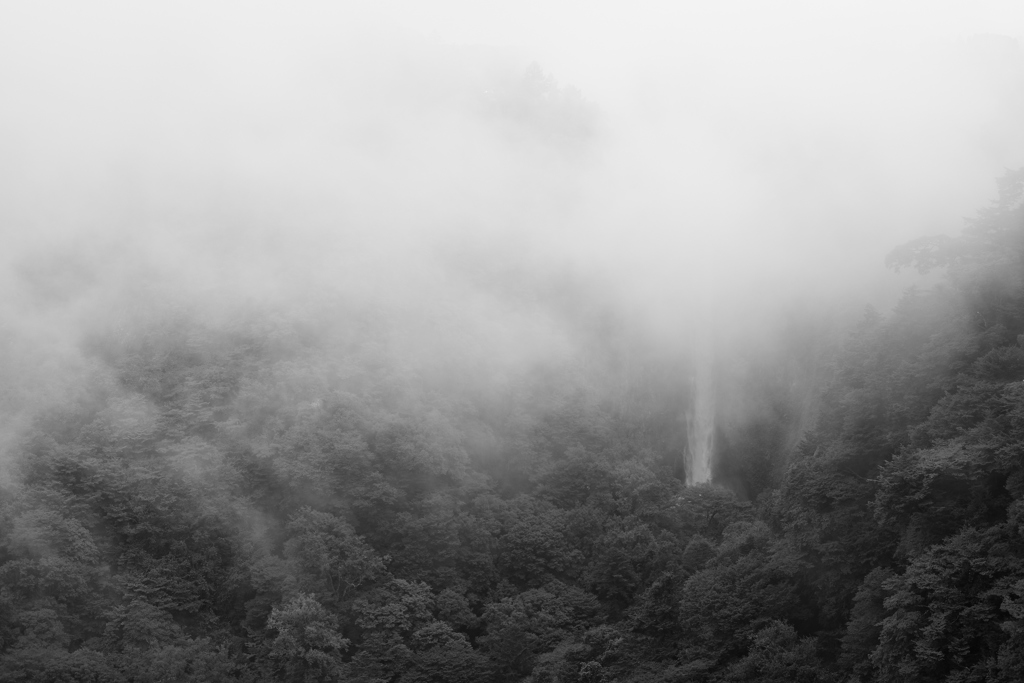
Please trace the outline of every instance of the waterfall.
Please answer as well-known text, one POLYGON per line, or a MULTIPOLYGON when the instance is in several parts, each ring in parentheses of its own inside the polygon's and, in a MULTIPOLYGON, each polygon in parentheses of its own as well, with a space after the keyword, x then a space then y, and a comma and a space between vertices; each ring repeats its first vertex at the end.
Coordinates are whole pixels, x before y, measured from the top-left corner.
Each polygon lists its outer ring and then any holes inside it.
POLYGON ((694 354, 693 401, 686 415, 688 445, 687 446, 686 479, 688 485, 710 482, 714 449, 715 425, 715 387, 713 342, 708 332, 698 333, 694 354))

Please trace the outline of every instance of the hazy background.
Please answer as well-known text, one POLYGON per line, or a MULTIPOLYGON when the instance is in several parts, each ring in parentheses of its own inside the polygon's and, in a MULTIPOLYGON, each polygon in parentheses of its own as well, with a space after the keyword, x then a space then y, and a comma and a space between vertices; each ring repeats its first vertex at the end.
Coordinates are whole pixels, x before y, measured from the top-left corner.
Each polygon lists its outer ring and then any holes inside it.
POLYGON ((883 256, 899 243, 926 233, 951 232, 995 195, 994 179, 1006 168, 1024 165, 1024 11, 1017 2, 757 3, 409 2, 348 3, 176 2, 3 2, 0 9, 0 341, 4 409, 10 416, 65 393, 83 367, 79 342, 90 330, 136 324, 167 306, 188 306, 220 318, 242 309, 279 310, 315 318, 370 308, 397 322, 393 357, 486 364, 490 377, 534 359, 568 357, 578 352, 581 305, 599 301, 664 348, 690 345, 696 330, 711 330, 724 355, 783 344, 792 321, 828 311, 859 312, 868 303, 886 309, 915 275, 886 272, 883 256))

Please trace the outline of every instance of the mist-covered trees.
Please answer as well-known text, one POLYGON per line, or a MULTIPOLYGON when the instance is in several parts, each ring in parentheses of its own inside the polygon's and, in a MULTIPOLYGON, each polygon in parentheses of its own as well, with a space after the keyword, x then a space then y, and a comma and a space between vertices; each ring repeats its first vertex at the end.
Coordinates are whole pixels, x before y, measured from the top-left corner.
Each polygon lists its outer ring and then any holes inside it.
POLYGON ((719 486, 684 487, 678 463, 680 435, 651 367, 643 370, 647 393, 577 368, 526 373, 494 386, 401 368, 386 356, 387 325, 364 324, 349 310, 345 330, 299 315, 274 319, 261 314, 214 320, 178 311, 115 334, 100 331, 86 342, 92 364, 82 387, 36 416, 18 436, 0 503, 0 681, 574 681, 1018 681, 1024 674, 1024 304, 1022 174, 1004 178, 1001 199, 972 223, 960 238, 897 249, 893 264, 948 268, 946 281, 929 291, 910 290, 889 316, 868 313, 837 354, 830 382, 821 389, 817 423, 783 460, 788 402, 728 435, 730 465, 720 471, 745 497, 719 486))
POLYGON ((1024 235, 1024 212, 1020 200, 1024 176, 1016 171, 1002 178, 1000 198, 968 225, 961 237, 920 241, 893 251, 891 264, 947 268, 946 282, 928 292, 910 291, 889 318, 868 317, 853 338, 825 397, 821 418, 794 461, 773 505, 779 528, 799 538, 815 563, 814 582, 829 590, 820 600, 822 625, 837 624, 848 614, 838 663, 871 680, 1014 680, 1019 620, 1003 586, 1017 585, 1024 549, 1014 520, 1022 492, 1021 432, 1016 417, 1022 407, 1024 298, 1021 240, 1024 235), (837 543, 841 553, 828 552, 837 543))

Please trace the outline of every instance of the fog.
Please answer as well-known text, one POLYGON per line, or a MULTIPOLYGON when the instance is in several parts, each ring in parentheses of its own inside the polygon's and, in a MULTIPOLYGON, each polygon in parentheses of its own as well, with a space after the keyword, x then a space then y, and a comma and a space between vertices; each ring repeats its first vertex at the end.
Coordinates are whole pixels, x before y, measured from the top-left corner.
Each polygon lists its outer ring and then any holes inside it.
POLYGON ((214 317, 253 307, 325 316, 337 300, 400 320, 394 355, 434 362, 448 356, 502 367, 578 353, 573 321, 581 302, 602 302, 667 349, 710 333, 723 354, 783 343, 787 321, 809 315, 856 316, 868 303, 885 310, 917 275, 886 271, 883 257, 896 245, 923 234, 958 231, 964 218, 993 198, 999 173, 1024 164, 1024 14, 1012 3, 710 3, 621 5, 582 3, 192 3, 5 3, 0 12, 0 275, 6 412, 12 415, 64 393, 83 369, 80 342, 91 331, 136 323, 166 304, 195 307, 214 317))

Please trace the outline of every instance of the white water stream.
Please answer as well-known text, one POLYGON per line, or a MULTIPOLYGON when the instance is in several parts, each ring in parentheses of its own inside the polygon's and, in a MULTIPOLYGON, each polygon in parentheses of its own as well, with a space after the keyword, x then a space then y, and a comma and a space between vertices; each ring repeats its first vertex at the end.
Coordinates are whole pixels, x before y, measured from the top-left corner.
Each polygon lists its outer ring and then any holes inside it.
POLYGON ((699 335, 695 348, 695 371, 693 381, 693 402, 686 415, 687 429, 686 477, 687 485, 692 485, 710 482, 711 478, 715 443, 715 390, 713 342, 705 332, 699 335))

